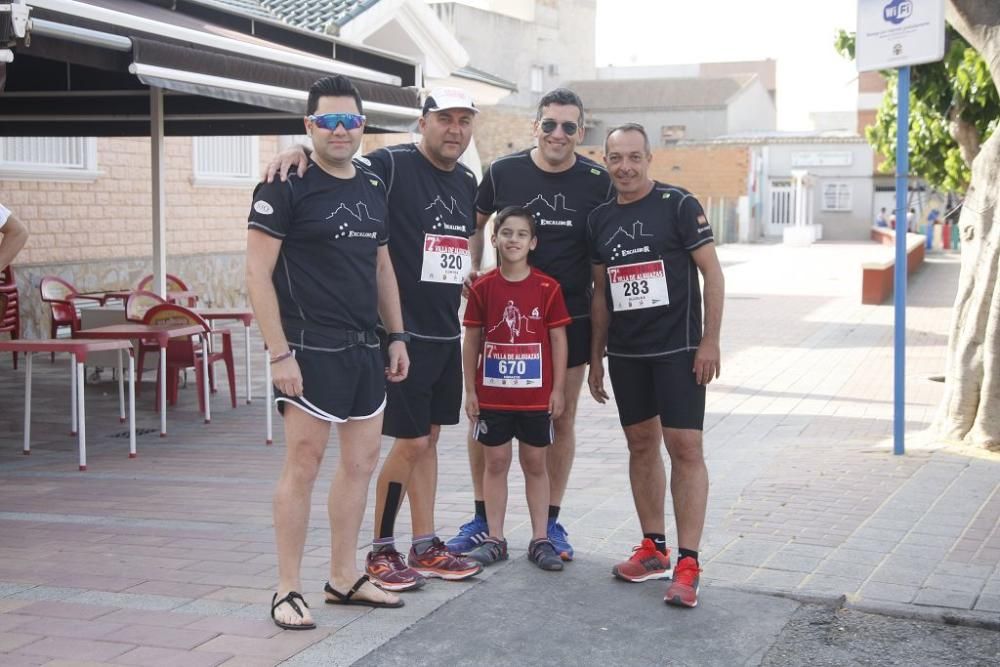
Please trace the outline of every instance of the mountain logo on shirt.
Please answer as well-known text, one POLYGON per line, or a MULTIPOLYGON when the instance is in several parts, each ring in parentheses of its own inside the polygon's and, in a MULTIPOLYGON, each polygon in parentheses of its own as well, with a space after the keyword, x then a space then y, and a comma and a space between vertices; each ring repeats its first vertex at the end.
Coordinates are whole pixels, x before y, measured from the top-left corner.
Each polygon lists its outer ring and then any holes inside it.
POLYGON ((561 215, 565 212, 575 213, 576 210, 566 206, 565 194, 559 193, 554 195, 551 202, 541 193, 524 205, 534 212, 536 226, 573 227, 572 216, 561 215))
POLYGON ((378 234, 377 230, 363 231, 351 227, 374 224, 381 224, 382 221, 374 218, 370 215, 367 205, 363 202, 358 202, 352 207, 342 202, 326 219, 332 221, 337 227, 333 239, 350 238, 360 238, 377 239, 378 234))
POLYGON ((637 220, 633 222, 631 233, 621 226, 609 239, 605 245, 610 245, 618 239, 619 241, 613 249, 612 259, 617 259, 639 251, 649 251, 649 246, 632 250, 623 250, 622 242, 625 240, 618 238, 623 235, 633 242, 639 241, 643 238, 653 238, 654 234, 648 234, 643 231, 644 223, 637 220))
POLYGON ((434 216, 432 230, 439 230, 459 232, 468 232, 468 227, 465 221, 468 217, 458 204, 454 197, 450 197, 449 201, 445 202, 439 194, 425 207, 425 211, 429 211, 434 216))

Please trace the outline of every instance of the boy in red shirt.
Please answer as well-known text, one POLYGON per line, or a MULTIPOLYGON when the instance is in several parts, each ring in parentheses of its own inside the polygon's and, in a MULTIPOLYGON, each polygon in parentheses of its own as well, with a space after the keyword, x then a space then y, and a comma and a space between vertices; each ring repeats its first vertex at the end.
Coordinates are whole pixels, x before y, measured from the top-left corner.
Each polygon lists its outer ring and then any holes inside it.
POLYGON ((499 267, 478 279, 470 289, 463 323, 466 327, 463 351, 467 415, 475 422, 475 439, 485 447, 485 474, 483 483, 490 537, 466 555, 485 565, 507 559, 507 543, 502 534, 508 494, 507 477, 512 458, 512 438, 517 437, 533 533, 529 548, 529 559, 544 570, 561 570, 564 564, 546 535, 549 488, 545 447, 552 443, 552 420, 562 414, 567 348, 565 327, 570 321, 558 281, 528 265, 528 253, 537 246, 533 214, 525 208, 512 206, 500 211, 495 222, 492 242, 500 257, 499 267))

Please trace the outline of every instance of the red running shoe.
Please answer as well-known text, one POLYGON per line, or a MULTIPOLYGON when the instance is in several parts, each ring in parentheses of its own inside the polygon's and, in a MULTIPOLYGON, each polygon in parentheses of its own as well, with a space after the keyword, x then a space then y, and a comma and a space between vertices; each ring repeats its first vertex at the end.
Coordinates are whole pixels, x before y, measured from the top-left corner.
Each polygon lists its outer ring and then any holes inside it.
POLYGON ((683 557, 678 562, 673 574, 673 580, 666 593, 664 599, 665 603, 673 605, 693 608, 697 606, 700 574, 701 570, 693 557, 683 557))
POLYGON ((670 578, 671 572, 669 549, 666 555, 658 551, 653 541, 648 538, 644 538, 641 544, 633 548, 633 553, 630 558, 615 565, 612 570, 613 576, 629 582, 641 582, 653 579, 670 578))
POLYGON ((433 544, 422 554, 418 554, 412 547, 409 553, 408 560, 410 567, 424 577, 437 577, 447 580, 458 581, 474 576, 482 571, 483 566, 476 562, 451 553, 440 539, 434 537, 433 544))
POLYGON ((421 587, 426 583, 426 579, 417 571, 406 565, 401 554, 394 549, 369 552, 366 558, 366 572, 378 581, 379 586, 386 590, 396 592, 414 590, 421 587))

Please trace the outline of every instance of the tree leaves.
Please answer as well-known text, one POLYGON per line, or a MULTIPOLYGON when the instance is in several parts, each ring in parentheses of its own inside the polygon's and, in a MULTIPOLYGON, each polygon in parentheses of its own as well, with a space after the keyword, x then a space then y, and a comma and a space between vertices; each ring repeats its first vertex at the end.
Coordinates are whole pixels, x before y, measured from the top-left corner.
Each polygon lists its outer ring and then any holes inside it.
MULTIPOLYGON (((941 62, 911 67, 910 117, 909 122, 910 173, 927 181, 934 188, 963 194, 967 189, 971 178, 970 164, 980 146, 1000 126, 1000 99, 985 62, 960 34, 949 25, 946 29, 946 53, 941 62)), ((887 81, 887 90, 877 114, 875 123, 866 129, 865 136, 872 146, 884 159, 880 169, 891 174, 895 169, 897 89, 897 70, 882 71, 887 81)), ((855 52, 855 34, 840 30, 833 47, 846 58, 853 59, 855 52)))

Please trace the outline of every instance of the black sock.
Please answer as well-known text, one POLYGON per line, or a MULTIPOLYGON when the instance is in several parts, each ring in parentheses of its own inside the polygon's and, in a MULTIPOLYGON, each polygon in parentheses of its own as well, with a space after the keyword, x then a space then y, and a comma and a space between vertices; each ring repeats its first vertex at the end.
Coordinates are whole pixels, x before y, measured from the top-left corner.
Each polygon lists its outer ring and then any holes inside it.
POLYGON ((678 560, 685 557, 690 557, 694 559, 697 564, 698 560, 698 552, 693 550, 678 547, 678 551, 679 555, 678 560))
POLYGON ((553 505, 549 505, 548 510, 548 520, 554 520, 558 519, 559 514, 560 510, 560 506, 553 505))
POLYGON ((485 522, 487 517, 486 518, 485 500, 475 500, 475 516, 482 519, 485 522))
POLYGON ((381 522, 378 533, 378 539, 391 538, 394 534, 394 526, 397 514, 401 505, 403 493, 403 489, 402 484, 395 482, 389 482, 386 494, 386 499, 381 522))
POLYGON ((644 537, 652 540, 655 546, 659 552, 665 555, 667 554, 667 548, 665 534, 644 533, 644 537))

